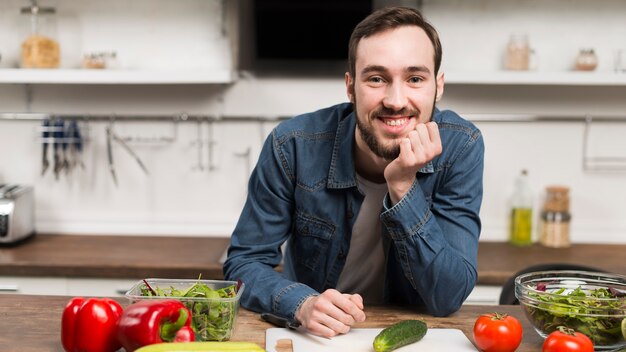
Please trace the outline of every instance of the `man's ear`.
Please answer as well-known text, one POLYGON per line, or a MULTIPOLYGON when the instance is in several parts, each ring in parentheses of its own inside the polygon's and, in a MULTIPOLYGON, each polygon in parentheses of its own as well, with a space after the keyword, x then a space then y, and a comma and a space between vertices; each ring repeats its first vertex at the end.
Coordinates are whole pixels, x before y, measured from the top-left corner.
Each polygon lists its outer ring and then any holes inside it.
POLYGON ((345 72, 345 78, 346 90, 347 96, 350 102, 354 104, 355 100, 354 99, 354 82, 349 72, 345 72))
POLYGON ((436 101, 439 101, 441 98, 443 94, 444 90, 444 72, 441 71, 437 76, 436 83, 437 92, 436 101))

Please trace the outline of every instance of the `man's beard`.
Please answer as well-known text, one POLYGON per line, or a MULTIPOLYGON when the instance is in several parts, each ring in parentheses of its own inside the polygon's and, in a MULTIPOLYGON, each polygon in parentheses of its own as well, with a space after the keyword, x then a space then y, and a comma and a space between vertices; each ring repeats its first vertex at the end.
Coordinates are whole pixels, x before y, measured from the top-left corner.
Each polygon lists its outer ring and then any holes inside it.
MULTIPOLYGON (((383 145, 375 136, 372 125, 361 121, 357 113, 356 106, 356 97, 354 100, 354 109, 357 121, 357 127, 365 143, 374 154, 386 160, 394 160, 400 155, 400 144, 398 143, 398 139, 393 140, 390 146, 383 145)), ((375 120, 378 116, 383 115, 387 116, 392 115, 406 116, 410 115, 419 117, 419 111, 404 109, 397 111, 382 107, 372 112, 371 118, 375 120)), ((431 121, 434 115, 436 99, 435 97, 431 114, 429 121, 431 121)))

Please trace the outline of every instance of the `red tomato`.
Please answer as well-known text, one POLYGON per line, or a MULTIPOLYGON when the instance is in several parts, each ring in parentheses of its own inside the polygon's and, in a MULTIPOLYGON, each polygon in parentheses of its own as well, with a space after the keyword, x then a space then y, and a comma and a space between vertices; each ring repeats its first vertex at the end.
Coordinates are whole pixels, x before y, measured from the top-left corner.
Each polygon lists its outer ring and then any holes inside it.
POLYGON ((594 347, 592 342, 586 335, 568 328, 562 327, 558 327, 558 330, 555 331, 548 335, 543 344, 542 352, 594 352, 594 347))
POLYGON ((486 352, 514 352, 521 343, 523 330, 519 321, 515 318, 506 314, 493 313, 481 315, 476 321, 473 330, 474 341, 480 350, 486 352))

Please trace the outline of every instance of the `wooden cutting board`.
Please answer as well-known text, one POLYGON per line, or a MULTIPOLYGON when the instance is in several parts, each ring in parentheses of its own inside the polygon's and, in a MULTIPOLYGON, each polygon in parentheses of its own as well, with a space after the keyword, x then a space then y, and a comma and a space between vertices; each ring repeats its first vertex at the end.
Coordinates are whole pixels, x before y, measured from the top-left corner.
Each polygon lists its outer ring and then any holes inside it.
MULTIPOLYGON (((331 339, 322 338, 301 332, 284 328, 271 328, 266 330, 266 350, 269 352, 277 352, 276 345, 279 340, 291 340, 293 348, 293 352, 311 352, 315 351, 342 352, 373 352, 373 341, 376 336, 382 329, 365 328, 359 329, 352 329, 349 333, 335 337, 331 339)), ((422 340, 413 344, 408 345, 393 351, 396 352, 440 352, 444 351, 465 352, 467 351, 476 352, 477 350, 460 329, 440 329, 434 328, 429 330, 422 340)), ((280 341, 282 346, 284 341, 280 341)))

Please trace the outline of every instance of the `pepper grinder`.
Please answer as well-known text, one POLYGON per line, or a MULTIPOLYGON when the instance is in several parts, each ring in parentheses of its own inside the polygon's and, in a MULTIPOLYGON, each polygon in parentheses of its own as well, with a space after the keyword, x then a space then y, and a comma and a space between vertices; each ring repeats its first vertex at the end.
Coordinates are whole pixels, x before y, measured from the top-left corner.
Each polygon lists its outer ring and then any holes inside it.
POLYGON ((540 241, 543 246, 556 248, 567 247, 571 246, 570 237, 570 225, 571 215, 569 211, 569 188, 562 186, 550 186, 545 189, 547 193, 541 214, 540 241))

